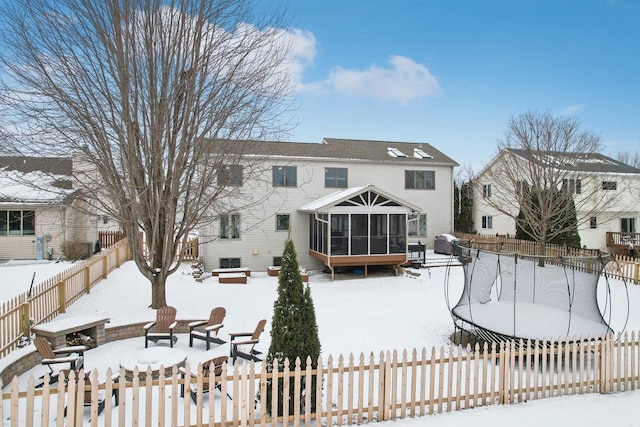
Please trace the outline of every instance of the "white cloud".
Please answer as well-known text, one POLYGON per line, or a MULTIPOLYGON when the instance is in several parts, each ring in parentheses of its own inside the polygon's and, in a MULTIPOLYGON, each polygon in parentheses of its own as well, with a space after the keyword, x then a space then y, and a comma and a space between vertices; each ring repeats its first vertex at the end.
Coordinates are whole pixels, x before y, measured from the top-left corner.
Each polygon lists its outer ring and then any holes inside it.
POLYGON ((572 115, 577 113, 585 109, 587 105, 583 104, 575 104, 577 105, 573 105, 563 108, 560 113, 562 115, 572 115))
POLYGON ((407 102, 417 99, 437 95, 440 91, 440 86, 436 78, 427 67, 403 56, 394 55, 389 58, 390 67, 384 68, 376 66, 372 66, 365 70, 346 69, 338 66, 332 70, 326 81, 304 85, 303 90, 314 91, 329 89, 348 95, 367 97, 390 101, 407 102))
POLYGON ((297 83, 301 83, 305 67, 313 64, 317 53, 316 46, 316 40, 314 34, 309 31, 297 29, 293 29, 286 32, 286 39, 290 49, 286 61, 291 76, 297 83))

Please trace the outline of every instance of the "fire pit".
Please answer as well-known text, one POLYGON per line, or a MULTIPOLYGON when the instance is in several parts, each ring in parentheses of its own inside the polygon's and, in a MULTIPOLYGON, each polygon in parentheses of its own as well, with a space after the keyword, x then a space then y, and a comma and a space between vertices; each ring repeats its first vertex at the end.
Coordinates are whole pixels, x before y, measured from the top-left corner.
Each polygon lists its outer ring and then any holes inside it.
POLYGON ((137 367, 139 374, 138 378, 141 380, 146 380, 147 370, 151 367, 152 379, 158 379, 161 375, 170 376, 174 366, 182 367, 186 361, 187 357, 185 352, 177 348, 163 347, 158 346, 143 349, 124 359, 120 362, 120 367, 125 369, 125 375, 127 380, 132 380, 134 371, 137 367))

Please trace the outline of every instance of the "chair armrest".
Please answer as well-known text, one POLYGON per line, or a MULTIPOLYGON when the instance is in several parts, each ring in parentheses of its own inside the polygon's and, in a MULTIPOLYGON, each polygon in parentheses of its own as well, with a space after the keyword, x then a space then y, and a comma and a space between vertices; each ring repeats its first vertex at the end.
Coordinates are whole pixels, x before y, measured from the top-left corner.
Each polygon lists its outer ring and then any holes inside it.
POLYGON ((155 325, 156 321, 152 321, 143 326, 143 328, 146 332, 147 331, 152 327, 155 325))
POLYGON ((169 325, 169 330, 172 331, 173 331, 173 330, 177 325, 177 320, 173 322, 169 325))
POLYGON ((209 321, 207 320, 197 320, 199 321, 195 321, 188 323, 188 326, 191 328, 203 325, 207 323, 209 321))
POLYGON ((223 324, 215 324, 213 325, 207 326, 205 329, 205 331, 216 331, 223 327, 223 324))
POLYGON ((251 339, 253 340, 235 341, 230 344, 237 346, 240 345, 255 344, 259 342, 259 339, 251 339))
POLYGON ((77 362, 79 359, 79 357, 71 356, 67 356, 69 357, 62 357, 51 359, 42 359, 41 364, 47 364, 66 363, 77 362))
POLYGON ((83 356, 84 351, 88 351, 88 347, 83 345, 75 345, 77 346, 72 346, 64 347, 57 349, 53 350, 54 354, 63 354, 78 353, 83 356))
POLYGON ((237 337, 246 336, 252 336, 254 332, 253 331, 251 332, 237 332, 229 333, 230 336, 232 340, 237 337))

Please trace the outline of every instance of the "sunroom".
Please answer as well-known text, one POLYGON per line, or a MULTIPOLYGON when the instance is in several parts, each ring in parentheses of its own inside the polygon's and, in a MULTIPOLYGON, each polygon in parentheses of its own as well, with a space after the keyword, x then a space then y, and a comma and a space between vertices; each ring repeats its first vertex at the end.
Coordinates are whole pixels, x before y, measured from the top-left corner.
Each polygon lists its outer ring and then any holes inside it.
POLYGON ((399 265, 407 262, 407 246, 409 222, 419 219, 420 208, 387 193, 372 185, 352 188, 325 196, 299 208, 298 211, 309 214, 309 234, 310 242, 309 255, 320 260, 331 269, 332 277, 336 267, 355 266, 362 266, 366 277, 370 265, 399 265))

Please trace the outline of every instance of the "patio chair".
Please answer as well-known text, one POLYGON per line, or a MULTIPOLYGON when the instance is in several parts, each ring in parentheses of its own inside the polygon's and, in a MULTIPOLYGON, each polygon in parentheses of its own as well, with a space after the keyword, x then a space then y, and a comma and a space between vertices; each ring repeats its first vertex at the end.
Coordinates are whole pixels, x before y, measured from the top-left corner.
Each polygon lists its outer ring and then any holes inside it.
POLYGON ((238 356, 248 360, 259 361, 263 360, 258 356, 262 353, 254 348, 258 344, 260 336, 264 329, 266 324, 266 319, 262 319, 258 323, 254 331, 252 332, 240 332, 230 333, 230 345, 231 347, 230 352, 234 365, 238 356), (244 338, 246 339, 236 340, 238 338, 244 338))
POLYGON ((218 337, 219 330, 223 327, 223 322, 226 315, 226 309, 222 307, 216 307, 211 311, 209 319, 190 322, 188 325, 190 330, 190 337, 189 346, 193 348, 193 338, 203 340, 206 342, 206 351, 210 350, 210 343, 223 344, 226 342, 218 337))
MULTIPOLYGON (((92 395, 91 388, 92 384, 90 376, 85 376, 84 380, 85 390, 83 394, 83 408, 91 407, 92 401, 92 395)), ((99 415, 105 409, 106 401, 104 394, 99 394, 97 402, 97 414, 99 415)), ((113 388, 111 393, 114 403, 114 407, 119 405, 119 399, 118 388, 113 388)), ((112 384, 114 385, 119 384, 119 374, 114 374, 112 378, 112 384)), ((65 384, 67 384, 69 380, 69 370, 63 370, 65 378, 65 384)), ((66 418, 67 415, 67 406, 65 406, 63 414, 66 418)), ((75 376, 76 385, 78 380, 78 376, 75 376)))
MULTIPOLYGON (((223 365, 228 361, 228 356, 219 356, 202 363, 202 372, 203 376, 202 393, 208 393, 211 380, 215 381, 214 389, 215 388, 222 392, 221 381, 221 377, 223 370, 223 365)), ((183 381, 181 384, 181 397, 184 397, 186 380, 186 371, 183 367, 179 368, 183 381)), ((190 395, 195 405, 197 402, 197 384, 192 384, 189 386, 190 390, 190 395)), ((197 372, 190 372, 190 378, 196 381, 198 376, 197 372)), ((227 392, 227 396, 230 400, 232 398, 227 392)))
POLYGON ((78 371, 83 367, 84 357, 84 351, 88 350, 88 347, 82 345, 62 347, 54 350, 49 342, 43 336, 39 336, 34 339, 34 344, 38 353, 42 357, 41 364, 46 366, 49 368, 51 375, 51 383, 57 381, 57 376, 53 375, 53 370, 52 365, 68 363, 71 370, 78 371))
POLYGON ((171 348, 177 340, 177 336, 174 335, 174 330, 177 324, 176 317, 177 311, 175 307, 169 306, 163 306, 158 309, 156 315, 156 320, 148 323, 143 327, 145 334, 145 348, 148 348, 148 341, 152 341, 156 343, 160 340, 169 340, 171 348))

